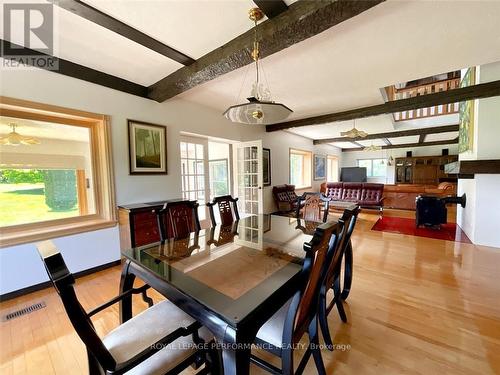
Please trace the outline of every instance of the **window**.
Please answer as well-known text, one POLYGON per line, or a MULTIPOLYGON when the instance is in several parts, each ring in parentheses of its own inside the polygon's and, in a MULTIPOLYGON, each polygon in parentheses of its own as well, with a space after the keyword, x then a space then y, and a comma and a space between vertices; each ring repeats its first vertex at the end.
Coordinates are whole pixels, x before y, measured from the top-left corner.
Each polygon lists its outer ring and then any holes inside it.
POLYGON ((215 197, 229 194, 228 166, 228 159, 220 159, 218 160, 210 160, 209 163, 210 187, 210 194, 212 200, 215 197))
POLYGON ((290 165, 290 184, 295 185, 296 189, 301 189, 311 187, 312 154, 311 152, 294 149, 290 149, 289 163, 290 165))
POLYGON ((367 171, 367 177, 385 177, 386 175, 386 170, 385 159, 359 159, 358 162, 358 167, 365 167, 367 171))
POLYGON ((330 182, 338 182, 338 158, 335 156, 328 155, 327 158, 327 181, 330 182))
POLYGON ((0 102, 0 136, 2 140, 0 150, 0 227, 2 234, 2 246, 6 246, 87 231, 116 225, 113 184, 108 134, 108 120, 106 116, 3 97, 0 102))

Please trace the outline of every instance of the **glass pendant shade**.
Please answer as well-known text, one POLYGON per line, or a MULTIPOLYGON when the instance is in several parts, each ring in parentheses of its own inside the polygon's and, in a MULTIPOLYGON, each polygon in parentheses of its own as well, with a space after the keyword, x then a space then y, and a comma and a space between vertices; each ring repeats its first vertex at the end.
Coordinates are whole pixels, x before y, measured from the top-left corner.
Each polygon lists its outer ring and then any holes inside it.
POLYGON ((264 125, 271 124, 281 121, 287 118, 293 111, 286 106, 280 103, 261 101, 254 98, 248 98, 249 102, 247 103, 231 106, 224 112, 224 116, 229 120, 233 122, 248 124, 260 124, 264 125))

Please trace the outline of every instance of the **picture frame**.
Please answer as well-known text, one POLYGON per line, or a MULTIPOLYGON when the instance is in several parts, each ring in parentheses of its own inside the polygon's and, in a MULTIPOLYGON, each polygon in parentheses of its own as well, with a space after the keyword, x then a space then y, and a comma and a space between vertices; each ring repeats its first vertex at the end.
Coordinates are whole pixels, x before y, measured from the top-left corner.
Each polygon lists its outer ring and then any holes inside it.
POLYGON ((129 175, 135 175, 168 174, 167 163, 167 126, 127 119, 128 127, 129 157, 129 175))
POLYGON ((266 186, 270 186, 271 184, 271 153, 270 149, 266 148, 263 148, 262 156, 263 162, 263 185, 266 186))
POLYGON ((325 180, 326 178, 326 156, 324 155, 319 155, 315 154, 314 157, 314 180, 325 180))
MULTIPOLYGON (((461 153, 473 150, 474 134, 474 112, 475 100, 470 100, 466 101, 461 101, 459 105, 459 137, 458 152, 461 153)), ((475 79, 476 71, 475 66, 471 68, 468 68, 460 84, 460 87, 467 87, 475 84, 475 79)))

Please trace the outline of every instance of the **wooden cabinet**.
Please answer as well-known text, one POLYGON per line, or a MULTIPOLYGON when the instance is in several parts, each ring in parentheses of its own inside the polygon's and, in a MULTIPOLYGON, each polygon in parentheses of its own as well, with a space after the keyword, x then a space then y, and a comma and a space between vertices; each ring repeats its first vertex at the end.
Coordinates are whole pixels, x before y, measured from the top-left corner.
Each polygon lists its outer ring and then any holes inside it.
POLYGON ((124 205, 118 206, 118 215, 120 239, 120 246, 121 250, 133 247, 141 246, 160 241, 160 236, 156 216, 154 210, 162 208, 165 203, 177 201, 181 199, 168 200, 155 202, 124 205))
POLYGON ((412 184, 437 185, 441 182, 456 180, 456 177, 451 175, 447 175, 444 170, 444 165, 458 160, 458 155, 449 155, 445 156, 427 156, 417 157, 395 158, 395 184, 412 184))

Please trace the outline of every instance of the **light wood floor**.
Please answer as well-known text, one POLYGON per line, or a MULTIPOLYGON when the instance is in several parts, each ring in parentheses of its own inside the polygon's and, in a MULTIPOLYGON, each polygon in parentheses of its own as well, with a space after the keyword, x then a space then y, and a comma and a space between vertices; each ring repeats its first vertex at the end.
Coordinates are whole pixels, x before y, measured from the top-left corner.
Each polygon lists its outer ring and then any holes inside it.
MULTIPOLYGON (((354 252, 354 278, 352 291, 346 306, 350 323, 342 324, 334 310, 330 316, 330 324, 335 343, 352 346, 349 351, 323 352, 328 374, 500 374, 500 249, 489 248, 460 243, 380 232, 369 230, 378 216, 366 213, 361 216, 353 238, 354 252)), ((74 332, 54 291, 47 289, 0 304, 0 314, 4 314, 42 300, 48 304, 46 308, 8 322, 0 322, 0 374, 86 374, 86 359, 83 346, 74 332)), ((84 306, 90 308, 114 296, 118 288, 120 268, 116 267, 77 280, 77 292, 84 306)), ((98 332, 103 335, 118 323, 118 311, 116 307, 98 315, 94 321, 98 332)), ((145 305, 138 297, 134 304, 135 313, 145 308, 145 305)), ((308 374, 316 374, 313 364, 309 363, 308 374)), ((257 367, 252 367, 252 373, 262 373, 257 367)), ((393 211, 386 215, 401 215, 393 211)), ((402 216, 412 216, 405 212, 402 216)))

